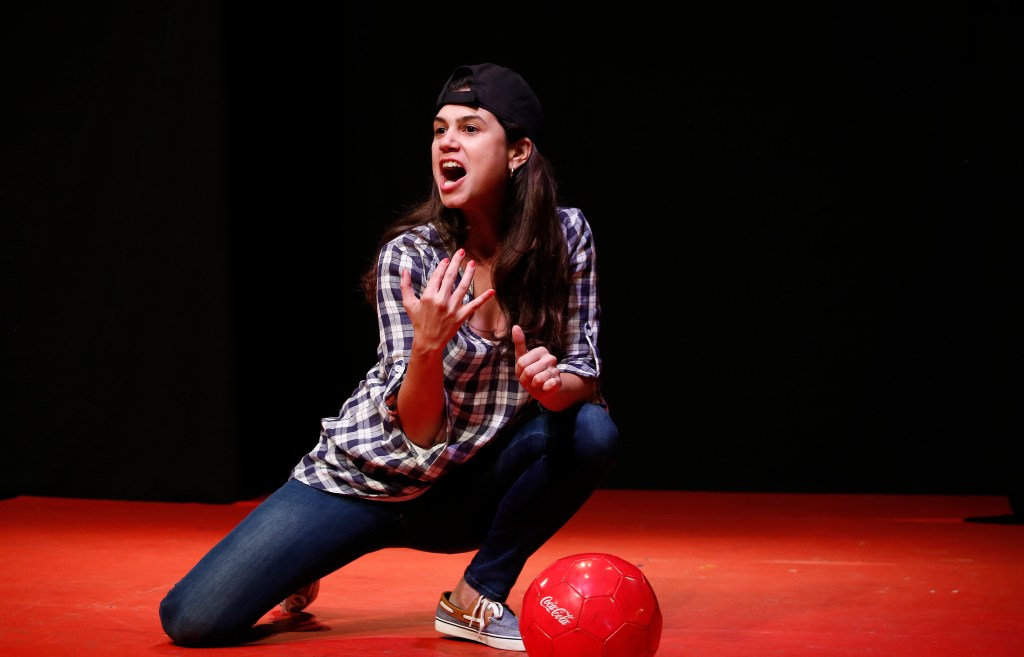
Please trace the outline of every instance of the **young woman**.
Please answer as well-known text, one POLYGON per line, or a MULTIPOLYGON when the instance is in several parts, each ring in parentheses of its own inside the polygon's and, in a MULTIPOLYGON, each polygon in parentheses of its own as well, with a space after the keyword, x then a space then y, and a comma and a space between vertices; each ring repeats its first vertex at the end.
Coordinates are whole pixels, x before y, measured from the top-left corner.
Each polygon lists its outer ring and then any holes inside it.
POLYGON ((316 597, 321 579, 363 555, 385 548, 400 547, 443 553, 476 551, 459 582, 441 594, 434 618, 437 631, 507 650, 524 650, 516 617, 505 603, 528 558, 578 511, 614 463, 619 435, 599 389, 601 361, 597 346, 600 314, 593 234, 580 209, 557 206, 557 187, 551 168, 538 149, 543 119, 541 104, 522 76, 508 68, 488 63, 456 68, 438 96, 431 148, 434 185, 429 197, 385 231, 375 263, 362 279, 368 299, 377 311, 380 333, 376 362, 335 417, 323 418, 319 444, 295 466, 288 481, 260 504, 168 592, 159 609, 165 632, 180 646, 220 645, 250 640, 254 624, 278 602, 287 611, 301 611, 316 597))

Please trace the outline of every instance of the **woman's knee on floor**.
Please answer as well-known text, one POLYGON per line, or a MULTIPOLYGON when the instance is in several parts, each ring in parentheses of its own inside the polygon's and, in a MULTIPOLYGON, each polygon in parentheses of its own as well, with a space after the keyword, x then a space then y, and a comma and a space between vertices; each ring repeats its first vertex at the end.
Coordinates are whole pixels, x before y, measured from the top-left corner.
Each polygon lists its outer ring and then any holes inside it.
POLYGON ((183 598, 182 592, 176 588, 170 591, 161 602, 159 608, 160 620, 164 631, 176 645, 197 647, 230 644, 230 638, 246 628, 226 627, 216 608, 205 604, 188 604, 183 598))

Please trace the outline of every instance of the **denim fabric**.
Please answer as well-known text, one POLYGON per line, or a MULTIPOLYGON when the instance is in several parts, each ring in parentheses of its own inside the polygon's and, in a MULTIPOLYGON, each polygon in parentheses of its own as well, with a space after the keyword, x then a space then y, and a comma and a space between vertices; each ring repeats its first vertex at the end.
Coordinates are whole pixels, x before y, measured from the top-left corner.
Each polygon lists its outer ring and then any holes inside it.
POLYGON ((383 502, 329 493, 291 479, 259 505, 197 563, 160 603, 160 616, 165 632, 179 645, 217 645, 249 640, 251 627, 276 604, 308 582, 326 576, 363 555, 391 546, 443 553, 477 550, 464 573, 465 581, 493 601, 505 602, 528 558, 578 511, 615 462, 619 431, 603 406, 587 403, 559 413, 542 412, 481 450, 472 460, 414 500, 383 502))

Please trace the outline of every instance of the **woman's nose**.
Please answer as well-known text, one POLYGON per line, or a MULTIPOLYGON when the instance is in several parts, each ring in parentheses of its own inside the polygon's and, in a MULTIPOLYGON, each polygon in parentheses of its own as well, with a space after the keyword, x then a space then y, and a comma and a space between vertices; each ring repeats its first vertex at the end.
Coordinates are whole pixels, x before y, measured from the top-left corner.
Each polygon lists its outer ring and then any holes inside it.
POLYGON ((439 148, 443 151, 450 151, 458 148, 459 143, 455 132, 449 131, 441 135, 438 139, 439 148))

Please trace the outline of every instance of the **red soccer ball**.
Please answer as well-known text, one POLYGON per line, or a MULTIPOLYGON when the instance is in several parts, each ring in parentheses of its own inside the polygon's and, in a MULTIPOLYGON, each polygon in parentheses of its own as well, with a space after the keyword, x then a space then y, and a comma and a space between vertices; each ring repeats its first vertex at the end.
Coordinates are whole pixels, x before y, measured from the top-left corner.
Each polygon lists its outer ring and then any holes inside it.
POLYGON ((646 577, 637 566, 616 556, 602 553, 584 553, 561 558, 544 569, 534 580, 525 593, 520 615, 520 629, 528 657, 653 657, 659 646, 662 628, 662 614, 654 591, 646 577))

